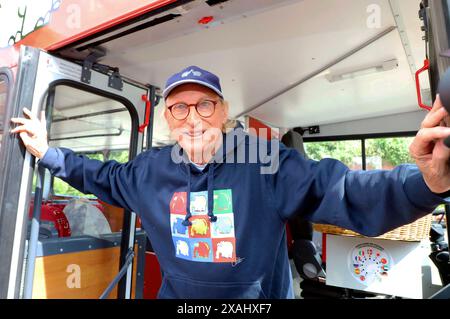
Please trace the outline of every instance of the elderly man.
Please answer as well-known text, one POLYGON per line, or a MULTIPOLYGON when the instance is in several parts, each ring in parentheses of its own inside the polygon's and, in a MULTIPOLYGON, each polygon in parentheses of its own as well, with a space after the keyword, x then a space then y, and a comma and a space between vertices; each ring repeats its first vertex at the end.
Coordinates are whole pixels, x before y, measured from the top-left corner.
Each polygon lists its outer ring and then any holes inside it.
POLYGON ((450 134, 450 128, 437 126, 447 114, 438 99, 433 109, 426 117, 410 148, 417 165, 402 165, 391 171, 351 171, 339 161, 326 159, 319 162, 304 159, 296 151, 280 145, 268 149, 271 157, 279 159, 277 169, 270 174, 261 174, 262 161, 249 162, 252 139, 238 127, 226 134, 228 107, 223 97, 218 77, 205 70, 192 66, 170 77, 163 94, 166 103, 165 116, 176 145, 144 152, 135 159, 125 164, 110 161, 105 163, 77 155, 69 149, 48 147, 44 115, 39 122, 27 109, 26 117, 11 120, 19 125, 11 132, 19 133, 28 151, 41 160, 40 164, 82 192, 94 194, 103 201, 136 212, 140 217, 163 270, 163 282, 159 292, 159 298, 293 298, 293 289, 286 242, 285 222, 297 212, 313 222, 333 224, 371 236, 378 235, 428 214, 450 194, 450 176, 448 162, 450 153, 441 140, 450 134), (245 162, 233 160, 240 151, 244 152, 245 162), (233 136, 234 143, 227 143, 227 136, 233 136), (181 149, 185 155, 178 156, 181 149))

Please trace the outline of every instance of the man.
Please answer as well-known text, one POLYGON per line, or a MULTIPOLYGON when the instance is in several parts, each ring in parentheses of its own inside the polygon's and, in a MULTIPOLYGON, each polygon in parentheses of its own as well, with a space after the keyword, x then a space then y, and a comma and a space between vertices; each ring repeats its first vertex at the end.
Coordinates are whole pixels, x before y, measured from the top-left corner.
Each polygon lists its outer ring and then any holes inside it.
POLYGON ((270 157, 278 160, 278 169, 269 174, 260 173, 265 160, 249 161, 253 141, 239 127, 224 135, 229 109, 224 101, 218 77, 205 70, 192 66, 170 77, 163 94, 166 103, 165 116, 176 145, 142 153, 134 160, 124 164, 111 161, 104 163, 76 155, 69 149, 48 148, 44 115, 39 122, 28 110, 24 111, 28 119, 21 118, 11 120, 19 125, 11 132, 19 133, 28 151, 41 160, 40 164, 82 192, 94 194, 104 201, 136 212, 140 217, 163 270, 163 282, 159 294, 159 298, 293 298, 293 289, 286 245, 285 222, 296 212, 301 212, 303 217, 314 222, 333 224, 371 236, 378 235, 430 213, 437 205, 443 203, 450 188, 450 176, 448 162, 450 153, 441 140, 450 134, 450 128, 437 126, 447 114, 438 98, 433 109, 426 117, 409 150, 419 166, 402 165, 391 171, 351 171, 339 161, 327 159, 318 162, 304 159, 298 152, 280 145, 268 149, 270 157), (236 160, 236 154, 244 152, 246 161, 242 163, 236 160), (185 154, 179 157, 180 149, 185 154))

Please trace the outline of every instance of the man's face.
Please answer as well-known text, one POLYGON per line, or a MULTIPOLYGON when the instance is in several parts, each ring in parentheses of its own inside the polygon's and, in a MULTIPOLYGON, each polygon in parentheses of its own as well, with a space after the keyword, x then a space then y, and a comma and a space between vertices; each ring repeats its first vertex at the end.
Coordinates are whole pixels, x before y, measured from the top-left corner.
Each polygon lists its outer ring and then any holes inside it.
POLYGON ((201 85, 195 84, 185 84, 179 86, 172 91, 166 99, 166 108, 164 114, 171 132, 172 139, 176 140, 193 162, 200 164, 208 162, 211 156, 218 147, 222 141, 221 135, 223 125, 226 121, 228 117, 228 108, 215 92, 201 85), (205 117, 201 116, 193 106, 206 101, 211 101, 216 102, 212 115, 205 117), (171 113, 169 107, 179 104, 190 105, 188 116, 184 119, 177 119, 171 114, 175 112, 174 106, 171 113))

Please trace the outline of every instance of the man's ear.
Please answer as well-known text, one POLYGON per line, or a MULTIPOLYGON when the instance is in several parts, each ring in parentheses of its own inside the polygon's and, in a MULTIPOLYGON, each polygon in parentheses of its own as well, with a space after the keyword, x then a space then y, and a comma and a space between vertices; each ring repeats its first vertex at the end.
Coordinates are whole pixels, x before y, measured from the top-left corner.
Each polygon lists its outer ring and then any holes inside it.
POLYGON ((164 117, 168 125, 169 123, 169 118, 170 114, 169 110, 165 107, 165 109, 163 113, 164 113, 164 117))
POLYGON ((224 119, 224 123, 226 123, 228 119, 229 111, 229 105, 227 101, 223 101, 223 105, 224 119))

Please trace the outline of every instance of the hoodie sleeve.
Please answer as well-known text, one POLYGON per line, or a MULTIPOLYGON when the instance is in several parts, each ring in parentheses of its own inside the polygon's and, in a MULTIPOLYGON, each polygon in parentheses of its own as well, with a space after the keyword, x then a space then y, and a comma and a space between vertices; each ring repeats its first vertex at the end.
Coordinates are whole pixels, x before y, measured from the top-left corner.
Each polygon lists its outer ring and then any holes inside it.
POLYGON ((137 176, 135 169, 134 160, 124 164, 113 161, 102 162, 102 161, 91 159, 81 155, 76 155, 72 150, 64 148, 49 148, 45 155, 39 162, 40 165, 50 170, 51 174, 60 178, 81 192, 94 194, 100 199, 112 205, 121 207, 136 212, 136 207, 132 204, 137 202, 134 195, 139 193, 135 188, 137 176))
POLYGON ((432 212, 436 206, 446 202, 443 198, 431 192, 425 183, 421 173, 415 165, 408 164, 399 166, 392 170, 360 171, 352 171, 341 162, 331 159, 324 159, 319 162, 305 159, 295 150, 280 145, 279 171, 272 176, 274 201, 281 218, 286 220, 299 213, 314 223, 331 224, 355 231, 367 236, 377 236, 396 228, 409 223, 432 212))

